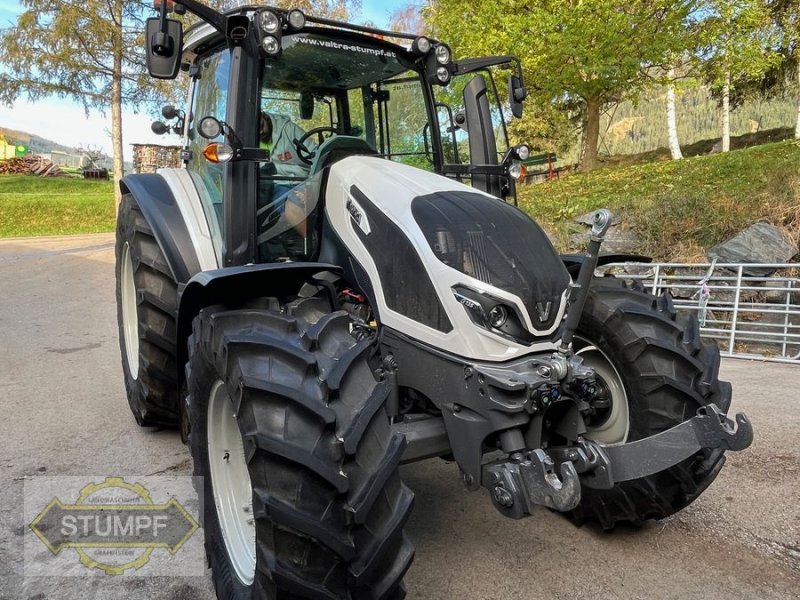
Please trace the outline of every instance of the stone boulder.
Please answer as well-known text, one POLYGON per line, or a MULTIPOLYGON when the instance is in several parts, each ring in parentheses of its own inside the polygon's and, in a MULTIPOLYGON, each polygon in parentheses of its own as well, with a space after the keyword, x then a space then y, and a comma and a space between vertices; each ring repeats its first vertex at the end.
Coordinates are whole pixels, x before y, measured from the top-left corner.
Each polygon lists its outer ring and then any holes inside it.
MULTIPOLYGON (((710 259, 716 258, 721 263, 786 263, 798 253, 798 248, 783 236, 778 229, 768 223, 760 222, 749 227, 728 240, 710 249, 708 255, 710 259)), ((772 268, 744 267, 743 274, 754 276, 767 276, 775 272, 772 268)))

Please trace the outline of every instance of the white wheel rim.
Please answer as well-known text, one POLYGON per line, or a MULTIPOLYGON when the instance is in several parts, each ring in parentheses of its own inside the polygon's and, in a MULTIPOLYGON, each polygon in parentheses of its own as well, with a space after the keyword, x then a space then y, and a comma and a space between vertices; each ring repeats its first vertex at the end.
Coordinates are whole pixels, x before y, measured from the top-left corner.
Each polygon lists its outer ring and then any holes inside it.
POLYGON ((121 275, 121 296, 123 333, 127 364, 131 377, 137 380, 139 368, 139 335, 137 301, 134 273, 129 245, 126 241, 122 250, 121 275))
POLYGON ((222 381, 217 381, 213 386, 209 398, 207 418, 208 449, 211 483, 218 519, 229 560, 238 579, 245 585, 253 584, 256 560, 255 533, 252 506, 252 488, 244 453, 242 440, 231 400, 222 381))
POLYGON ((621 377, 612 362, 604 352, 586 340, 577 336, 576 340, 585 344, 575 353, 583 359, 584 365, 593 369, 598 377, 605 382, 611 397, 611 409, 607 419, 602 423, 596 426, 587 426, 587 437, 596 441, 609 445, 616 445, 625 443, 628 437, 630 424, 628 399, 621 377))

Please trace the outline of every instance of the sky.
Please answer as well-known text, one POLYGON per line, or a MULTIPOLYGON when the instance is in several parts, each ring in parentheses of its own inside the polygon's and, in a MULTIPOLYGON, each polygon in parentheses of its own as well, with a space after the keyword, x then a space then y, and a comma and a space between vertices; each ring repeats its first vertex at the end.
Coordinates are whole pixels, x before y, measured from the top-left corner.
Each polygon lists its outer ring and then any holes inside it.
MULTIPOLYGON (((87 118, 82 106, 70 101, 52 97, 31 103, 21 98, 11 107, 0 104, 0 126, 18 130, 37 135, 68 146, 88 146, 99 147, 111 156, 111 122, 110 111, 105 115, 93 110, 87 118)), ((132 143, 180 144, 178 136, 157 136, 150 131, 150 124, 155 117, 146 111, 138 114, 123 109, 123 138, 125 161, 132 161, 132 143)), ((371 21, 379 27, 387 27, 390 14, 408 1, 403 0, 362 0, 361 15, 354 22, 371 21)), ((23 8, 18 0, 0 0, 0 29, 12 27, 23 8)))

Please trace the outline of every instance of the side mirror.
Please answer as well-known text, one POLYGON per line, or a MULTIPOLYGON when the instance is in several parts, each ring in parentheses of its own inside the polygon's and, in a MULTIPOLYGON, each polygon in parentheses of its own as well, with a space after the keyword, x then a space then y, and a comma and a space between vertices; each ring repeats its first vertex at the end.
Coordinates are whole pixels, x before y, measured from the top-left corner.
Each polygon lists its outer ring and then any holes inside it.
POLYGON ((299 104, 300 116, 301 120, 308 120, 313 117, 314 109, 314 99, 313 94, 306 92, 301 92, 299 104))
POLYGON ((513 74, 509 76, 508 85, 509 102, 513 116, 517 118, 522 118, 523 110, 522 102, 527 94, 525 89, 519 76, 513 74))
POLYGON ((146 62, 148 71, 151 76, 158 79, 175 79, 179 73, 183 38, 183 31, 181 22, 173 19, 165 19, 167 33, 161 31, 161 19, 155 17, 146 19, 145 39, 146 49, 146 62))

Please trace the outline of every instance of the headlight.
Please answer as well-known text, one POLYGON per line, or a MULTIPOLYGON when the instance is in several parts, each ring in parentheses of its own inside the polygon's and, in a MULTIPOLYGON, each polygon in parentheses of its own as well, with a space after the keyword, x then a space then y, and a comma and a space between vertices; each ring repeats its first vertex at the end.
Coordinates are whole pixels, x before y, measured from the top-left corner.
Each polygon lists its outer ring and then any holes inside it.
POLYGON ((522 319, 517 308, 506 301, 461 285, 457 285, 452 288, 455 298, 465 309, 469 317, 475 325, 492 333, 522 344, 530 344, 534 339, 530 332, 524 327, 522 319))
POLYGON ((509 168, 509 175, 520 182, 527 174, 525 166, 519 163, 513 163, 509 168))
POLYGON ((435 51, 436 59, 438 63, 444 65, 450 62, 451 56, 450 50, 447 46, 443 45, 437 45, 435 51))
POLYGON ((488 314, 488 322, 493 328, 500 329, 505 324, 508 318, 508 312, 505 306, 501 304, 498 304, 491 308, 488 314))
POLYGON ((437 78, 442 84, 447 83, 450 77, 449 71, 445 66, 441 66, 437 68, 436 73, 437 78))
POLYGON ((263 32, 270 34, 275 34, 280 30, 281 24, 280 17, 275 13, 268 10, 260 12, 260 22, 263 32))
POLYGON ((525 144, 521 144, 516 147, 516 153, 519 159, 524 161, 528 159, 530 155, 530 147, 525 144))
POLYGON ((301 29, 305 26, 306 20, 305 16, 303 12, 297 9, 291 11, 288 15, 288 22, 290 26, 293 30, 297 30, 301 29))
POLYGON ((273 36, 269 35, 263 38, 262 42, 262 46, 266 53, 270 55, 276 55, 280 50, 280 44, 277 38, 273 36))

